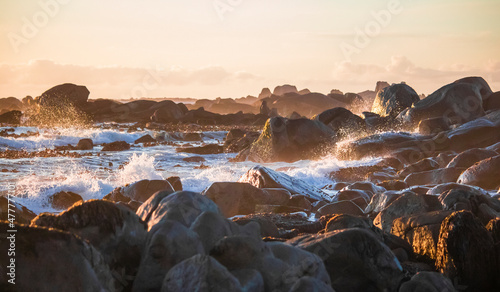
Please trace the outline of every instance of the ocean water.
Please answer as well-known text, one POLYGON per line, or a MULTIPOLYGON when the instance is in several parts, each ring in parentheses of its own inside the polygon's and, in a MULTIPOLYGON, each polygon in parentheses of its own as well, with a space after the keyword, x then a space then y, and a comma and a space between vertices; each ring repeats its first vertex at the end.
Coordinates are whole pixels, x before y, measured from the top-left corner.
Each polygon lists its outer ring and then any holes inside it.
MULTIPOLYGON (((202 142, 185 142, 177 140, 175 133, 167 133, 147 130, 127 133, 126 128, 111 128, 103 124, 91 129, 58 128, 52 129, 41 129, 29 127, 16 127, 14 133, 18 134, 38 131, 39 135, 20 138, 0 137, 0 150, 8 149, 34 151, 54 148, 55 146, 76 145, 80 139, 91 138, 95 145, 117 141, 132 143, 137 139, 147 134, 165 139, 176 144, 147 147, 140 145, 133 145, 130 150, 118 152, 101 152, 102 146, 95 146, 92 151, 74 151, 81 153, 90 153, 94 155, 77 158, 66 157, 46 158, 0 159, 0 170, 7 168, 8 172, 0 172, 0 194, 5 194, 9 185, 14 185, 18 203, 24 205, 36 213, 61 211, 52 209, 48 202, 49 196, 60 191, 70 191, 81 195, 85 200, 102 198, 115 188, 144 179, 164 179, 171 176, 180 176, 184 190, 200 192, 215 182, 236 182, 246 171, 258 164, 250 161, 233 163, 227 160, 235 157, 236 153, 227 154, 201 155, 207 160, 203 164, 210 168, 204 169, 195 169, 201 163, 188 163, 181 159, 199 155, 175 152, 177 147, 188 144, 198 146, 204 143, 222 143, 227 132, 202 132, 202 142)), ((379 159, 369 159, 358 161, 341 161, 328 155, 317 161, 304 160, 291 163, 271 163, 262 165, 285 173, 320 188, 333 182, 328 177, 329 173, 342 167, 375 164, 379 159)))

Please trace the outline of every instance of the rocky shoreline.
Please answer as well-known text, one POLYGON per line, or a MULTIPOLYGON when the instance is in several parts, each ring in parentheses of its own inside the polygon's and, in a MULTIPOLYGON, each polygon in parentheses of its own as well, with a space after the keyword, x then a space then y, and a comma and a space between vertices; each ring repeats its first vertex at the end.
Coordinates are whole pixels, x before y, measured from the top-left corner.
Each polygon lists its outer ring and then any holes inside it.
MULTIPOLYGON (((115 189, 101 200, 84 201, 76 194, 65 193, 55 194, 50 200, 63 212, 35 214, 20 204, 15 204, 17 238, 16 243, 16 290, 25 291, 239 291, 500 291, 500 180, 500 94, 492 92, 485 80, 479 77, 468 77, 444 86, 423 99, 407 84, 392 84, 378 89, 370 111, 358 116, 346 108, 326 108, 309 118, 272 116, 265 110, 258 114, 208 114, 203 110, 190 110, 172 102, 164 102, 159 110, 157 102, 145 109, 127 113, 130 123, 143 123, 144 127, 175 127, 177 122, 194 127, 191 123, 217 125, 248 125, 240 129, 231 129, 222 143, 190 147, 178 147, 178 151, 202 155, 225 152, 239 152, 235 161, 251 160, 261 164, 248 170, 237 182, 216 182, 200 193, 182 190, 182 177, 171 177, 165 180, 144 180, 115 189), (278 161, 291 162, 307 159, 321 159, 326 152, 346 160, 358 160, 369 157, 379 157, 377 164, 342 168, 330 173, 331 185, 317 186, 266 167, 265 163, 278 161), (255 131, 257 125, 263 125, 262 131, 255 131)), ((9 222, 2 221, 0 248, 8 251, 7 232, 9 222)), ((90 106, 85 98, 71 96, 72 103, 83 111, 90 106)), ((38 100, 42 106, 53 106, 57 99, 46 93, 38 100)), ((60 151, 84 151, 93 141, 85 141, 60 151)), ((0 286, 5 292, 12 288, 2 267, 0 286)), ((8 202, 7 197, 0 197, 2 218, 7 218, 8 202)), ((129 144, 118 143, 110 146, 110 151, 125 150, 129 144)), ((154 137, 143 137, 139 143, 158 143, 154 137)), ((6 253, 1 253, 0 260, 7 262, 6 253)), ((196 140, 195 134, 185 139, 196 140)))

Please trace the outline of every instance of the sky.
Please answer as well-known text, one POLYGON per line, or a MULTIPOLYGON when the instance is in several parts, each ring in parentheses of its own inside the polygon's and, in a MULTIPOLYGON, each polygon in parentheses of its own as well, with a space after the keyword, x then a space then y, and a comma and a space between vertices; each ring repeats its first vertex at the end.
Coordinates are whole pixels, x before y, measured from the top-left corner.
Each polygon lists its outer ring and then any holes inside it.
POLYGON ((282 84, 294 84, 300 89, 307 88, 314 92, 328 93, 334 88, 348 93, 374 90, 377 81, 396 83, 404 81, 420 93, 429 94, 446 84, 467 76, 483 76, 495 92, 500 90, 500 0, 363 0, 349 1, 327 0, 54 0, 22 1, 0 0, 0 97, 38 96, 53 86, 67 82, 88 86, 91 98, 187 97, 202 98, 257 96, 264 87, 272 88, 282 84))

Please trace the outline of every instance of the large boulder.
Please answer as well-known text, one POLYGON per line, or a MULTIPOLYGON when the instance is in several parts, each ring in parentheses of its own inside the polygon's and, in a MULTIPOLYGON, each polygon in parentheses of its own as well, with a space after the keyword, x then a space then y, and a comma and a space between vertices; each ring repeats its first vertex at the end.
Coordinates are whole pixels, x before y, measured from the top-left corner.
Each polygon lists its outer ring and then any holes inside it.
POLYGON ((436 272, 422 271, 413 276, 410 281, 403 283, 400 288, 399 292, 416 292, 420 291, 435 292, 455 292, 456 290, 451 280, 447 278, 442 274, 436 272))
POLYGON ((238 182, 248 183, 258 188, 279 188, 288 190, 292 194, 298 194, 303 195, 314 201, 321 200, 331 201, 332 200, 330 196, 321 190, 299 179, 293 178, 281 172, 279 172, 259 165, 254 167, 241 177, 238 182))
POLYGON ((421 120, 438 117, 443 117, 447 118, 450 124, 462 124, 475 119, 484 115, 485 113, 482 106, 484 97, 488 95, 487 90, 483 84, 486 83, 483 78, 478 78, 475 82, 471 82, 460 80, 445 86, 423 99, 416 103, 410 108, 402 112, 400 117, 404 121, 417 125, 421 120))
POLYGON ((469 168, 461 174, 456 183, 466 184, 471 185, 478 186, 485 189, 496 190, 500 185, 500 180, 498 179, 500 171, 500 156, 496 156, 481 161, 469 168))
POLYGON ((37 216, 37 215, 26 207, 18 203, 12 198, 9 200, 7 196, 2 195, 0 198, 0 219, 8 221, 14 221, 19 224, 30 224, 31 220, 37 216), (11 216, 15 215, 15 217, 11 216))
POLYGON ((202 193, 218 205, 223 215, 227 217, 231 217, 237 215, 246 215, 255 213, 255 209, 256 205, 286 205, 290 197, 290 193, 284 189, 284 192, 269 192, 264 189, 260 189, 250 184, 246 183, 218 182, 220 183, 214 183, 202 193))
POLYGON ((283 85, 274 87, 273 94, 278 96, 282 96, 286 94, 293 93, 298 93, 296 86, 287 84, 283 85))
POLYGON ((334 132, 324 124, 319 121, 315 121, 303 118, 292 120, 280 117, 273 117, 267 121, 259 138, 251 145, 249 149, 240 152, 240 158, 258 162, 272 162, 279 161, 292 162, 303 159, 309 159, 318 156, 321 147, 332 140, 334 132))
POLYGON ((128 202, 129 200, 133 200, 141 202, 147 201, 151 196, 157 192, 166 191, 174 192, 174 190, 170 183, 166 180, 143 180, 127 185, 123 187, 119 187, 115 189, 109 194, 104 197, 104 199, 115 201, 123 201, 128 202), (115 198, 121 198, 118 200, 115 198))
POLYGON ((500 92, 495 92, 489 96, 487 100, 483 101, 483 106, 485 110, 485 111, 494 110, 499 110, 500 108, 500 92))
POLYGON ((22 113, 23 112, 16 110, 12 110, 14 111, 9 111, 0 115, 0 123, 3 123, 15 125, 19 125, 21 121, 22 113))
MULTIPOLYGON (((76 204, 71 208, 57 215, 46 213, 41 214, 32 221, 31 226, 36 227, 42 227, 55 228, 73 233, 86 240, 102 253, 105 260, 111 269, 126 278, 135 276, 140 261, 146 235, 146 225, 133 211, 126 207, 117 205, 111 202, 102 200, 93 200, 82 203, 76 204)), ((118 283, 126 287, 132 283, 122 282, 118 283)))
POLYGON ((151 120, 154 122, 163 123, 174 122, 184 116, 184 113, 181 108, 177 104, 172 101, 168 100, 164 101, 162 101, 161 106, 161 107, 156 110, 151 117, 151 120))
POLYGON ((474 148, 465 151, 459 154, 452 159, 446 167, 453 167, 468 168, 474 165, 476 162, 493 157, 499 155, 496 151, 485 149, 478 148, 474 148))
POLYGON ((353 135, 361 134, 361 133, 366 131, 366 124, 364 120, 360 117, 354 114, 350 111, 346 109, 341 107, 331 109, 327 110, 316 116, 312 119, 318 120, 324 124, 328 126, 335 132, 337 137, 341 138, 353 135))
POLYGON ((316 254, 322 259, 329 274, 333 287, 335 291, 396 291, 403 277, 402 267, 396 257, 386 245, 381 242, 373 232, 365 229, 353 228, 336 231, 333 231, 322 234, 298 236, 286 242, 292 245, 296 246, 316 254))
POLYGON ((237 278, 233 275, 222 265, 212 257, 204 255, 196 255, 174 266, 168 273, 164 279, 161 291, 164 292, 174 292, 193 291, 208 292, 212 291, 229 292, 234 292, 243 291, 240 283, 237 278))
POLYGON ((0 247, 4 252, 0 253, 0 260, 2 264, 2 272, 0 276, 0 290, 5 291, 113 291, 122 290, 114 286, 114 280, 111 272, 101 253, 86 241, 70 233, 54 229, 31 227, 24 225, 9 226, 8 222, 0 222, 0 247), (7 256, 13 242, 15 246, 15 255, 7 256), (8 233, 7 230, 17 230, 17 233, 8 233))
POLYGON ((167 220, 154 226, 148 233, 144 253, 134 282, 132 291, 160 291, 165 277, 169 270, 177 264, 198 254, 202 255, 206 254, 200 241, 197 234, 178 222, 167 220))
POLYGON ((494 244, 492 237, 486 229, 472 213, 465 211, 459 211, 453 213, 444 220, 441 226, 440 234, 438 244, 436 267, 439 271, 459 285, 466 286, 468 291, 493 291, 497 272, 497 263, 494 244))
POLYGON ((90 92, 85 86, 81 86, 69 83, 58 85, 44 92, 40 97, 39 101, 41 106, 57 106, 61 104, 67 104, 68 102, 78 107, 84 106, 87 102, 90 92))
POLYGON ((414 89, 409 86, 405 84, 394 84, 385 88, 378 92, 373 104, 372 108, 372 112, 378 114, 383 117, 388 116, 395 118, 401 112, 407 108, 411 107, 416 102, 420 101, 419 95, 415 91, 414 89))

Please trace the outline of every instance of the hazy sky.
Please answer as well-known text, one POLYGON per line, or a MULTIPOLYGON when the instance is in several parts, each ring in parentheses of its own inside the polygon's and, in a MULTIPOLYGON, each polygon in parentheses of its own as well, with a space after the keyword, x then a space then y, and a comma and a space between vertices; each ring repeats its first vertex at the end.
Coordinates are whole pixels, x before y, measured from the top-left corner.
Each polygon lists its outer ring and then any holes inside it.
POLYGON ((0 97, 38 95, 54 85, 69 82, 88 86, 92 98, 159 97, 186 97, 207 98, 257 95, 262 88, 288 83, 314 91, 326 93, 333 89, 356 92, 374 88, 377 80, 392 82, 405 81, 418 92, 428 94, 445 84, 465 76, 480 75, 487 80, 494 91, 500 90, 500 0, 359 0, 353 1, 319 0, 66 0, 13 1, 0 0, 0 97))

